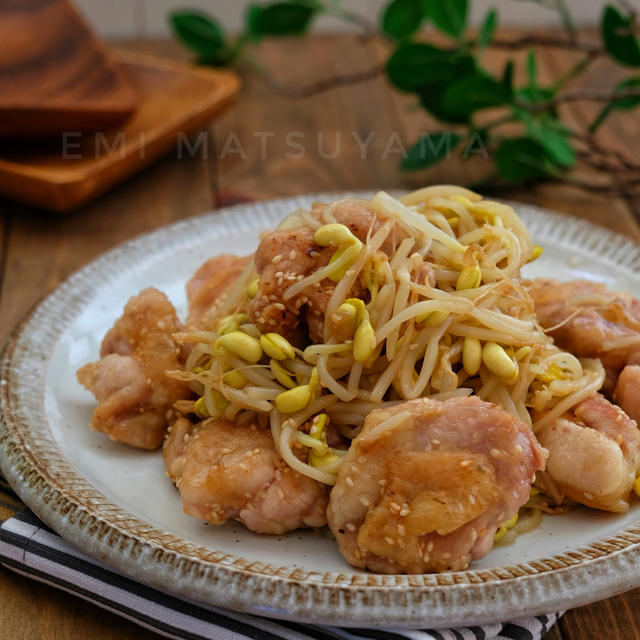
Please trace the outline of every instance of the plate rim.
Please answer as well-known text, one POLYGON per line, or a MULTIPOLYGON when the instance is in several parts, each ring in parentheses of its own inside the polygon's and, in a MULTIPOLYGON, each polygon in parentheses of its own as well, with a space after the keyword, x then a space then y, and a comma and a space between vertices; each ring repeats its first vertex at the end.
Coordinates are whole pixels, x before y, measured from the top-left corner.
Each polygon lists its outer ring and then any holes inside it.
MULTIPOLYGON (((133 256, 144 244, 203 223, 219 227, 255 213, 280 213, 315 200, 344 196, 371 197, 371 192, 329 193, 296 196, 227 207, 166 225, 116 246, 74 273, 29 312, 8 339, 3 351, 0 402, 0 469, 25 503, 55 531, 101 561, 133 577, 170 591, 205 603, 279 619, 346 626, 388 626, 418 628, 498 621, 496 607, 487 606, 488 602, 499 603, 499 619, 511 619, 546 613, 558 608, 558 594, 562 594, 562 608, 581 605, 640 585, 632 560, 640 546, 640 520, 611 536, 552 557, 517 565, 416 576, 368 574, 324 574, 248 561, 222 552, 208 552, 209 559, 197 554, 204 548, 169 534, 123 510, 94 488, 102 507, 87 505, 66 482, 74 481, 78 473, 52 469, 47 459, 49 448, 21 438, 21 429, 30 426, 25 418, 12 415, 11 408, 21 387, 11 376, 17 353, 38 321, 38 314, 61 297, 72 294, 73 285, 118 256, 133 256), (169 537, 183 544, 169 546, 169 537), (594 582, 594 572, 600 576, 600 582, 594 582)), ((520 215, 535 218, 526 222, 533 236, 541 221, 559 232, 562 226, 604 248, 613 256, 626 252, 635 253, 630 272, 640 263, 640 245, 624 236, 584 220, 531 205, 513 202, 520 215)), ((45 375, 50 358, 39 361, 39 372, 45 375)))

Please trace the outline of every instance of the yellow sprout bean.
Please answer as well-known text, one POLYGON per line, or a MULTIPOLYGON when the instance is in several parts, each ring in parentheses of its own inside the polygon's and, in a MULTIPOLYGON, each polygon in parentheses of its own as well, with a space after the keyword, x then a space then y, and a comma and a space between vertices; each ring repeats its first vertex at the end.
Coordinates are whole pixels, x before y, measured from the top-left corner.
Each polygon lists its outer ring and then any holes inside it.
POLYGON ((446 321, 449 316, 449 312, 442 310, 436 310, 420 314, 416 318, 416 322, 425 326, 430 327, 434 327, 442 325, 446 321))
POLYGON ((259 278, 256 278, 248 285, 245 291, 246 295, 249 299, 253 299, 256 295, 258 290, 259 280, 259 278))
POLYGON ((237 355, 250 363, 256 363, 262 358, 262 348, 259 340, 253 337, 239 331, 232 331, 219 337, 216 341, 214 347, 218 353, 220 349, 224 349, 237 355))
POLYGON ((346 272, 357 258, 363 245, 356 239, 358 243, 348 246, 340 248, 334 253, 329 262, 330 265, 335 263, 336 269, 330 273, 327 277, 334 282, 338 282, 346 273, 346 272))
POLYGON ((290 373, 275 359, 270 359, 270 368, 277 381, 283 386, 289 389, 296 387, 296 382, 292 378, 290 373))
POLYGON ((535 245, 532 250, 531 256, 527 262, 531 262, 537 259, 541 256, 543 252, 543 248, 541 246, 535 245))
POLYGON ((482 360, 487 369, 501 378, 509 380, 515 377, 518 371, 517 365, 513 361, 508 355, 503 347, 494 342, 486 342, 482 351, 482 360))
POLYGON ((223 382, 228 385, 236 389, 241 389, 247 384, 248 380, 240 371, 236 370, 232 370, 227 372, 223 375, 223 382))
POLYGON ((194 411, 199 418, 205 418, 209 416, 206 406, 204 398, 200 397, 194 404, 194 411))
POLYGON ((477 374, 480 368, 482 361, 482 347, 480 342, 478 339, 470 337, 464 337, 462 356, 464 370, 471 376, 477 374))
POLYGON ((260 336, 260 344, 263 350, 268 356, 277 360, 295 359, 295 352, 294 347, 290 344, 286 338, 276 333, 268 333, 260 336))
POLYGON ((314 234, 314 242, 320 246, 324 246, 348 244, 360 242, 347 226, 337 223, 333 223, 319 227, 314 234))
POLYGON ((225 410, 229 403, 229 402, 219 390, 215 389, 211 389, 210 391, 212 403, 219 414, 222 414, 225 410))
POLYGON ((275 403, 277 408, 280 412, 289 414, 296 413, 303 410, 312 400, 312 391, 309 385, 301 385, 280 393, 275 399, 275 403))
POLYGON ((518 512, 515 512, 513 516, 506 521, 503 526, 504 526, 508 529, 513 528, 517 522, 518 520, 518 512))
POLYGON ((476 288, 480 285, 482 276, 480 266, 475 265, 470 267, 466 267, 461 270, 456 283, 456 290, 466 290, 476 288))
POLYGON ((518 511, 513 516, 499 527, 494 535, 494 541, 500 540, 506 533, 510 529, 514 527, 518 520, 518 511))
POLYGON ((356 362, 364 362, 368 360, 374 352, 376 344, 376 337, 375 332, 370 323, 367 312, 367 316, 365 321, 360 323, 355 333, 353 347, 353 355, 356 362))
POLYGON ((362 316, 366 310, 363 300, 356 298, 347 298, 344 304, 348 304, 353 306, 356 310, 357 315, 356 320, 357 323, 361 322, 362 316))
POLYGON ((519 362, 525 358, 532 352, 532 348, 529 346, 523 346, 518 349, 515 353, 515 359, 519 362))
POLYGON ((358 310, 352 303, 343 303, 335 310, 330 315, 331 332, 337 340, 342 341, 353 338, 357 325, 358 310))

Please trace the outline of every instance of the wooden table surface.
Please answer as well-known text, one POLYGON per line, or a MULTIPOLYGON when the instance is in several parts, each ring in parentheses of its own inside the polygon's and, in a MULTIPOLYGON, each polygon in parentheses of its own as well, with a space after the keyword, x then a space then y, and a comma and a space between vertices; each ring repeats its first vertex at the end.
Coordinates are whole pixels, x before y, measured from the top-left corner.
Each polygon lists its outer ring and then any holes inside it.
MULTIPOLYGON (((401 145, 414 141, 420 131, 438 130, 423 112, 411 108, 412 101, 392 90, 383 77, 297 101, 275 95, 255 76, 245 72, 240 101, 206 131, 198 154, 178 159, 175 152, 82 210, 61 217, 0 199, 0 344, 32 305, 74 271, 117 244, 162 225, 235 202, 330 190, 407 189, 438 182, 467 184, 487 172, 487 162, 481 159, 465 163, 456 155, 426 172, 408 175, 397 170, 401 145)), ((49 640, 151 639, 159 636, 90 604, 2 569, 0 573, 0 638, 49 640)), ((335 74, 366 69, 380 61, 385 53, 384 43, 347 36, 316 36, 302 40, 283 40, 261 46, 260 59, 282 85, 295 86, 335 74)), ((601 197, 566 186, 549 184, 499 194, 582 217, 640 241, 640 203, 601 197)), ((568 612, 546 637, 552 640, 577 640, 605 638, 640 639, 640 589, 568 612)), ((640 140, 637 120, 614 114, 602 129, 602 140, 619 148, 637 150, 640 140)), ((115 43, 121 47, 178 58, 187 58, 185 52, 169 41, 115 43)), ((571 55, 545 50, 541 52, 541 74, 556 76, 573 62, 571 55)), ((617 72, 604 60, 596 62, 582 83, 586 86, 613 85, 617 72)), ((593 114, 586 106, 573 104, 564 113, 575 125, 582 124, 593 114)), ((501 68, 506 54, 492 51, 484 59, 489 68, 501 68)))

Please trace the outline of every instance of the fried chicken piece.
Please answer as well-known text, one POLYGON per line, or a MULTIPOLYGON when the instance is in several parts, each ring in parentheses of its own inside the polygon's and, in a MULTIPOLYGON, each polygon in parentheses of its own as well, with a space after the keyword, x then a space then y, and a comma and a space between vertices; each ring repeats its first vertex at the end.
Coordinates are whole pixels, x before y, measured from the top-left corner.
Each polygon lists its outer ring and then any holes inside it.
POLYGON ((362 431, 353 441, 340 468, 327 511, 328 522, 344 557, 355 566, 386 573, 419 573, 465 569, 472 560, 484 556, 491 549, 496 528, 510 518, 529 498, 529 489, 535 472, 544 466, 545 455, 528 426, 503 409, 474 396, 443 401, 421 398, 371 412, 366 418, 362 431), (385 426, 382 422, 400 415, 401 421, 385 426))
POLYGON ((208 319, 215 307, 223 298, 228 288, 235 282, 251 259, 251 256, 240 257, 224 254, 210 259, 203 264, 199 268, 187 283, 186 288, 189 307, 189 313, 186 323, 187 327, 200 328, 208 328, 208 319))
POLYGON ((610 399, 614 398, 633 419, 640 420, 640 409, 634 401, 636 394, 640 393, 639 385, 634 395, 629 386, 635 378, 633 371, 623 377, 622 387, 614 393, 618 383, 618 378, 626 366, 640 364, 640 301, 624 293, 609 291, 603 284, 580 280, 567 282, 539 279, 528 283, 528 289, 536 305, 536 315, 543 328, 550 328, 549 332, 558 346, 578 356, 600 358, 607 374, 602 390, 610 399))
POLYGON ((627 294, 609 291, 604 284, 581 280, 561 282, 553 280, 539 279, 528 283, 528 290, 534 300, 536 315, 543 328, 548 329, 558 346, 579 356, 600 358, 605 367, 619 369, 640 357, 640 302, 627 294))
MULTIPOLYGON (((305 322, 312 342, 321 342, 324 338, 324 317, 328 302, 336 286, 330 279, 325 279, 288 300, 283 299, 283 294, 289 286, 327 264, 336 251, 336 247, 321 247, 315 244, 313 229, 303 226, 294 229, 278 230, 263 235, 255 257, 256 267, 260 277, 258 291, 250 306, 250 318, 262 332, 276 331, 294 341, 301 322, 305 322)), ((324 223, 338 222, 348 227, 354 235, 364 242, 383 225, 385 220, 357 199, 347 198, 328 205, 317 203, 313 205, 312 214, 324 223)), ((381 247, 382 254, 391 255, 398 241, 407 236, 399 229, 395 228, 381 247)), ((364 289, 358 281, 349 295, 356 297, 362 297, 364 289)))
POLYGON ((300 322, 310 318, 309 329, 313 331, 312 340, 322 339, 322 330, 324 315, 323 301, 327 301, 336 285, 328 279, 323 280, 318 287, 307 287, 302 293, 287 300, 282 297, 289 286, 327 264, 335 251, 335 247, 320 247, 314 243, 314 231, 307 226, 291 230, 278 230, 265 234, 262 238, 255 255, 256 268, 260 278, 257 293, 251 302, 249 309, 249 317, 263 333, 275 331, 295 342, 300 322))
POLYGON ((629 364, 623 368, 615 383, 614 400, 625 412, 628 416, 640 424, 640 366, 629 364))
POLYGON ((182 474, 186 460, 184 453, 186 445, 197 426, 184 417, 178 417, 173 424, 169 425, 165 439, 163 443, 162 453, 168 477, 175 483, 182 474))
POLYGON ((280 534, 302 527, 320 527, 326 524, 326 509, 328 498, 328 487, 290 468, 277 453, 271 433, 254 425, 243 425, 221 420, 205 421, 187 440, 183 452, 182 470, 177 479, 177 484, 183 503, 185 513, 214 524, 221 524, 231 517, 237 519, 250 529, 259 533, 280 534))
POLYGON ((539 442, 549 450, 546 472, 562 495, 592 508, 616 512, 626 512, 629 507, 629 499, 640 463, 640 432, 635 421, 629 418, 623 410, 609 402, 601 394, 596 394, 575 406, 573 412, 550 426, 538 434, 539 442))
POLYGON ((99 361, 85 365, 77 373, 78 381, 96 396, 98 404, 93 413, 90 425, 93 429, 106 433, 114 440, 145 449, 154 449, 161 445, 166 432, 167 414, 176 400, 188 397, 190 392, 187 386, 166 376, 164 371, 183 367, 178 358, 179 351, 172 337, 182 326, 173 307, 164 294, 156 289, 148 288, 129 300, 122 315, 104 337, 101 348, 99 361))

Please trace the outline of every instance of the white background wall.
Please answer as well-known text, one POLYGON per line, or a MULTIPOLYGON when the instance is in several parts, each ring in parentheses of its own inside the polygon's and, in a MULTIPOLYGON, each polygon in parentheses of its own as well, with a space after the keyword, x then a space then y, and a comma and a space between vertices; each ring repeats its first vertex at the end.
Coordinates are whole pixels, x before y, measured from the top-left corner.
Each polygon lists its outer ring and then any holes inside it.
MULTIPOLYGON (((80 8, 93 26, 101 35, 109 37, 153 36, 168 35, 166 15, 169 11, 176 8, 198 8, 213 13, 229 30, 237 30, 241 28, 244 12, 250 0, 75 0, 75 4, 80 8)), ((502 25, 542 26, 559 24, 557 13, 531 0, 471 0, 472 18, 476 23, 489 7, 496 7, 499 11, 502 25)), ((578 24, 596 24, 605 3, 604 0, 566 0, 578 24)), ((381 7, 385 4, 384 0, 343 0, 344 6, 369 16, 376 21, 381 7)), ((345 30, 344 24, 328 18, 323 18, 316 23, 319 30, 345 30)), ((545 0, 549 4, 553 4, 554 0, 545 0)))

